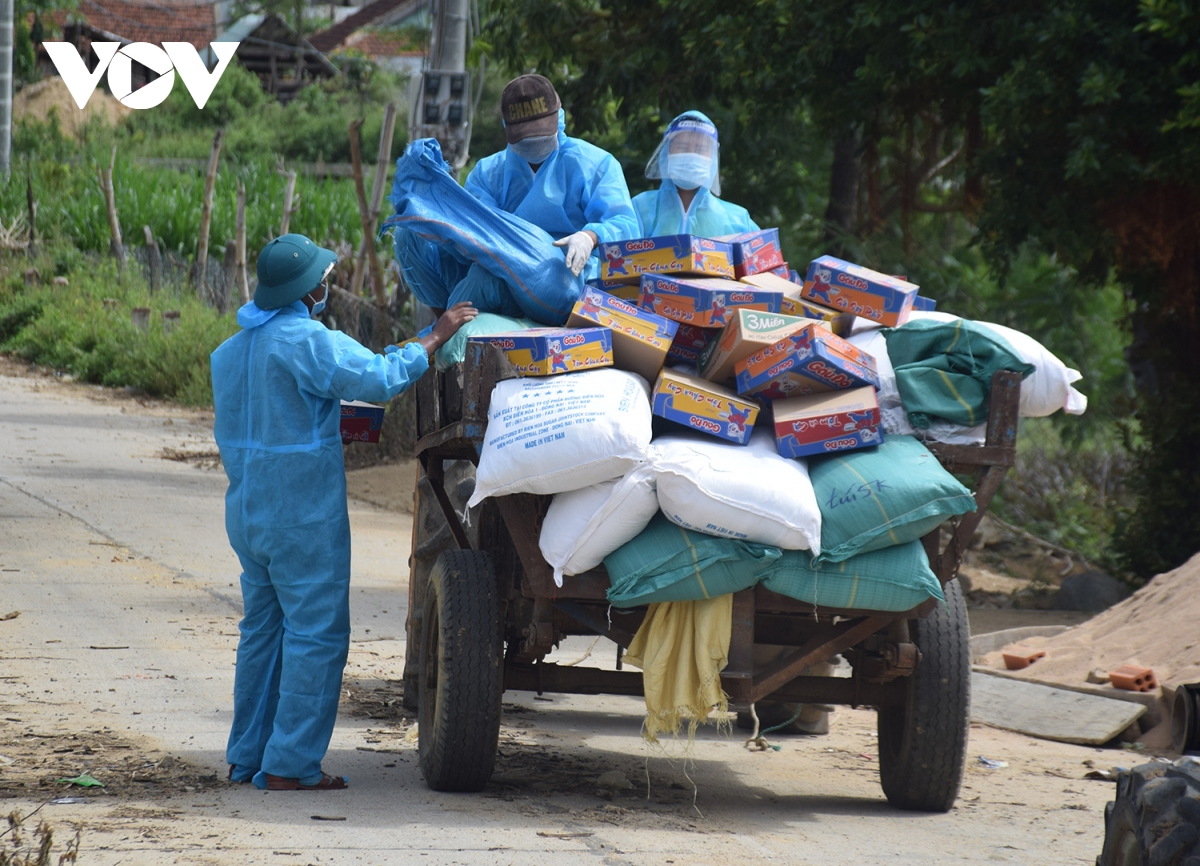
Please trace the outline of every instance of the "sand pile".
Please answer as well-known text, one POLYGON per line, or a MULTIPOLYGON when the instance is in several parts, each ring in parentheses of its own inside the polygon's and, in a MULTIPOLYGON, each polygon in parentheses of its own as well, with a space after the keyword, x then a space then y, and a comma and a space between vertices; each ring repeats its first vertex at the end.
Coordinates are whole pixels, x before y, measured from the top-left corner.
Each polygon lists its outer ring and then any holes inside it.
POLYGON ((83 110, 79 109, 62 79, 56 75, 25 87, 13 96, 13 121, 24 119, 46 121, 52 110, 56 111, 64 133, 69 136, 77 137, 82 127, 90 120, 97 117, 109 125, 115 125, 132 111, 98 86, 83 110))
MULTIPOLYGON (((1160 684, 1171 687, 1200 680, 1200 553, 1176 570, 1159 575, 1129 598, 1084 623, 1051 638, 1035 638, 1022 641, 1022 645, 1046 650, 1048 655, 1016 675, 1049 683, 1083 685, 1092 670, 1112 671, 1126 663, 1153 668, 1160 684)), ((985 656, 984 662, 990 666, 1004 669, 1000 651, 985 656)))

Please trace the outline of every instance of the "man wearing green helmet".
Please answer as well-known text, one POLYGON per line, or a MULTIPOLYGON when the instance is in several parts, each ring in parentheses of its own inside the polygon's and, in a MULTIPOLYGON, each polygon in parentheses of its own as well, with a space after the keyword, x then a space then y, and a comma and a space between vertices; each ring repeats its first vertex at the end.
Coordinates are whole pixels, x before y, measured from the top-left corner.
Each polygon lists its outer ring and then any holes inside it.
POLYGON ((314 319, 329 299, 327 278, 338 257, 300 234, 287 234, 268 243, 258 257, 256 298, 237 312, 242 329, 213 352, 211 360, 215 413, 215 436, 229 483, 226 499, 226 529, 242 567, 241 583, 244 605, 235 675, 233 724, 226 754, 232 780, 271 790, 334 790, 346 787, 347 779, 324 774, 320 766, 332 735, 349 641, 350 537, 340 425, 340 399, 384 402, 406 389, 426 371, 433 352, 477 314, 473 307, 460 303, 446 312, 427 336, 379 355, 314 319))

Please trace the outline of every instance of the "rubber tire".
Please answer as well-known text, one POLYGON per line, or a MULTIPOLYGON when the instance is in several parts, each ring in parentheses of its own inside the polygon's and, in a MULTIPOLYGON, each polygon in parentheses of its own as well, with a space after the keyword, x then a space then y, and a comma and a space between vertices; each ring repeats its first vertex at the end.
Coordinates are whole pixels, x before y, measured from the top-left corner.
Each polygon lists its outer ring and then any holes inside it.
POLYGON ((441 792, 475 792, 483 790, 492 774, 497 756, 503 686, 503 651, 497 583, 487 553, 475 550, 443 551, 431 573, 426 593, 421 645, 418 737, 420 766, 428 787, 441 792))
POLYGON ((1178 767, 1164 763, 1144 764, 1118 776, 1116 799, 1105 808, 1105 841, 1097 866, 1200 866, 1200 770, 1195 767, 1178 767))
POLYGON ((878 715, 880 782, 890 804, 899 809, 929 812, 948 812, 954 805, 963 779, 969 722, 970 663, 971 659, 967 613, 958 579, 944 585, 945 605, 939 604, 926 618, 910 621, 910 636, 922 655, 916 672, 908 677, 904 705, 880 706, 878 715))

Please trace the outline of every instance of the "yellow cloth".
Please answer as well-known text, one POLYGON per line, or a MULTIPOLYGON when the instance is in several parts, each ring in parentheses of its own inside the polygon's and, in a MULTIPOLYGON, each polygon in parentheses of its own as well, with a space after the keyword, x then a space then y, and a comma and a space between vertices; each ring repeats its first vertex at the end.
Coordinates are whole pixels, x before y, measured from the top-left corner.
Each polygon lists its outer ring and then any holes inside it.
POLYGON ((647 713, 643 735, 649 742, 656 742, 659 732, 677 734, 683 722, 688 721, 688 740, 692 739, 697 725, 706 720, 711 710, 727 711, 727 698, 720 685, 720 672, 726 666, 731 638, 733 595, 694 601, 651 604, 644 620, 622 660, 642 669, 647 713))

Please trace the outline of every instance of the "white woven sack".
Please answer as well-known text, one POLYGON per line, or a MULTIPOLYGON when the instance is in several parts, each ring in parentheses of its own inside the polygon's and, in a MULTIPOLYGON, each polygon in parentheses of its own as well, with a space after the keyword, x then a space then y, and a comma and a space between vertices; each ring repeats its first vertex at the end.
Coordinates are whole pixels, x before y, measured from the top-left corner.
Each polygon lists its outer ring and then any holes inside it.
POLYGON ((637 374, 608 368, 541 378, 515 378, 498 383, 492 392, 487 428, 477 470, 475 490, 468 504, 472 507, 488 497, 524 492, 546 495, 578 489, 622 476, 645 460, 651 439, 651 413, 648 384, 637 374))
POLYGON ((643 464, 617 480, 604 481, 579 490, 560 493, 555 496, 543 521, 539 542, 541 553, 554 570, 556 586, 563 586, 563 575, 579 574, 599 566, 607 555, 631 540, 644 530, 659 508, 655 490, 654 475, 649 464, 643 464))
POLYGON ((790 459, 779 456, 769 423, 755 430, 748 444, 742 447, 700 434, 664 436, 655 441, 650 455, 656 478, 659 507, 673 523, 699 532, 767 544, 784 549, 820 551, 821 516, 804 459, 790 459))

